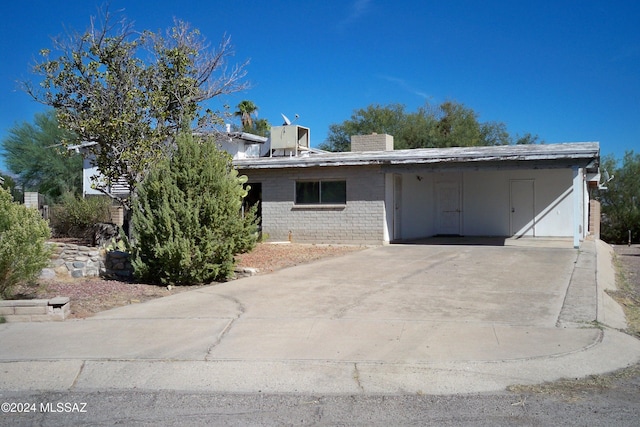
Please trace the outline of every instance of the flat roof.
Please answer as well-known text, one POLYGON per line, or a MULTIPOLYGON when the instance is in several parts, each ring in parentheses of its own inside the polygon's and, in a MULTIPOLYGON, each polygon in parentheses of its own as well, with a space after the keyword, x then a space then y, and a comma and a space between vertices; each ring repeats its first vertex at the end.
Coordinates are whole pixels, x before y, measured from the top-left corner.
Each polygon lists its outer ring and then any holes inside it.
POLYGON ((515 162, 548 163, 558 162, 580 166, 587 166, 599 159, 599 142, 579 142, 577 143, 541 144, 466 147, 431 148, 379 151, 324 153, 311 154, 294 157, 265 157, 234 160, 234 165, 240 169, 271 169, 339 166, 387 165, 409 166, 414 165, 433 165, 469 163, 477 164, 515 162))

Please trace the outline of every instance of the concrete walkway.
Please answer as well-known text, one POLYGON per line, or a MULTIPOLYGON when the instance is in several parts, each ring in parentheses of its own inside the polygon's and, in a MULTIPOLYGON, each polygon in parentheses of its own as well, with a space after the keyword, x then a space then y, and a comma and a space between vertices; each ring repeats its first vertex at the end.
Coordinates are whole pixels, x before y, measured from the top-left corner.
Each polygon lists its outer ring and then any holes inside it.
POLYGON ((568 241, 531 239, 484 246, 473 240, 449 244, 395 245, 372 248, 335 258, 187 292, 160 299, 107 311, 88 319, 51 323, 14 323, 0 325, 0 390, 53 390, 160 389, 198 391, 292 393, 418 393, 439 394, 496 391, 512 384, 527 384, 608 372, 640 361, 640 341, 619 331, 626 327, 621 308, 603 291, 615 285, 610 248, 602 242, 588 240, 576 251, 568 241))

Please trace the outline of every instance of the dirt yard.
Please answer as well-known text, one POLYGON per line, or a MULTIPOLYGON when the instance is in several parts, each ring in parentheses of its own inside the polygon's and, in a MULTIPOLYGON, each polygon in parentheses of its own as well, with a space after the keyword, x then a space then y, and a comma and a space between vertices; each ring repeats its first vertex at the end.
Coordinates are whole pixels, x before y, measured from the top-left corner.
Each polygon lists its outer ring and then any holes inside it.
MULTIPOLYGON (((84 318, 89 317, 98 312, 124 305, 143 302, 148 300, 195 289, 195 286, 182 286, 174 287, 170 290, 165 287, 146 284, 131 283, 114 280, 106 280, 94 277, 81 279, 51 280, 40 280, 36 287, 22 287, 17 290, 16 298, 49 298, 57 296, 65 296, 71 299, 71 318, 84 318)), ((291 244, 287 243, 278 244, 260 243, 251 253, 237 255, 238 267, 248 267, 257 269, 259 274, 267 274, 276 270, 318 260, 322 258, 337 256, 365 248, 358 246, 291 244)))
POLYGON ((618 290, 611 295, 623 306, 629 325, 629 332, 640 338, 640 244, 630 245, 615 245, 614 249, 616 256, 615 260, 618 272, 617 282, 618 290))

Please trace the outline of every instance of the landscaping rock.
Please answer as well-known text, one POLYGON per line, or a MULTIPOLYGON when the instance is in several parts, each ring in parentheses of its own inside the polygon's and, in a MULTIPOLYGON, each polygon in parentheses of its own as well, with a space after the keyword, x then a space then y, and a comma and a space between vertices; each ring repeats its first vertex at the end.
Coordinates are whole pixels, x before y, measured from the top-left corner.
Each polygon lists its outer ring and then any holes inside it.
POLYGON ((46 268, 42 270, 40 275, 39 278, 42 279, 46 280, 49 279, 54 279, 56 276, 56 272, 54 269, 50 268, 46 268))

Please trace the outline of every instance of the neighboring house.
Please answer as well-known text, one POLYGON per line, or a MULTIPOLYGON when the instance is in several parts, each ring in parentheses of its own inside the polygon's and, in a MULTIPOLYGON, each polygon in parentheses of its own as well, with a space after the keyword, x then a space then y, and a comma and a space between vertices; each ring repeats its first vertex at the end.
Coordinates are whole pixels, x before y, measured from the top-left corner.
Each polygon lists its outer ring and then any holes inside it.
MULTIPOLYGON (((234 159, 243 159, 262 156, 268 154, 268 138, 242 132, 232 132, 228 128, 226 133, 219 134, 216 138, 220 148, 230 153, 234 159)), ((95 188, 92 177, 101 177, 95 162, 95 158, 91 155, 87 155, 88 148, 98 143, 92 141, 68 147, 69 150, 74 150, 83 154, 83 196, 103 195, 105 193, 95 188)), ((122 197, 126 197, 129 193, 128 184, 123 180, 105 188, 107 192, 113 196, 122 197)))
POLYGON ((580 143, 427 149, 393 150, 393 136, 372 134, 352 137, 352 152, 311 154, 303 148, 300 155, 294 156, 291 149, 288 156, 235 159, 234 163, 241 173, 249 177, 251 200, 260 201, 262 233, 270 240, 321 243, 377 244, 442 235, 454 236, 561 237, 573 238, 575 248, 588 233, 589 215, 589 185, 598 185, 599 143, 580 143))
POLYGON ((268 138, 244 132, 231 132, 230 126, 227 126, 227 133, 216 138, 220 148, 232 155, 233 159, 242 159, 259 157, 267 155, 269 149, 268 138))

